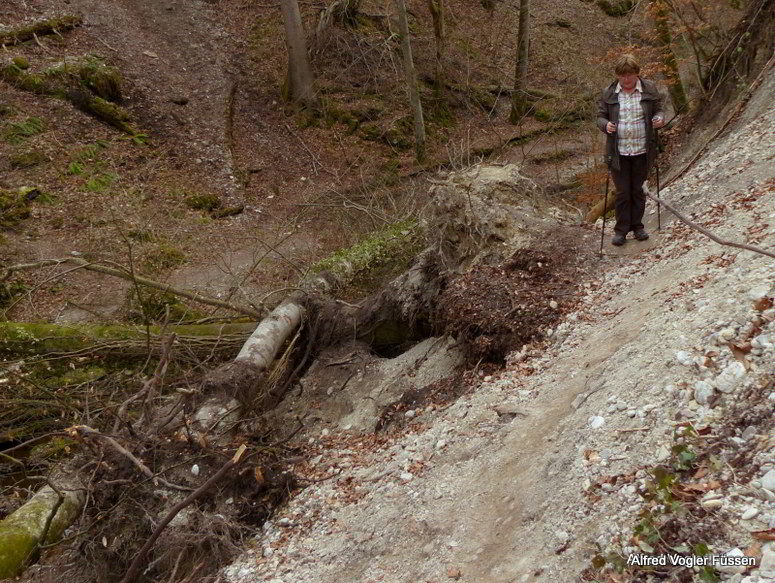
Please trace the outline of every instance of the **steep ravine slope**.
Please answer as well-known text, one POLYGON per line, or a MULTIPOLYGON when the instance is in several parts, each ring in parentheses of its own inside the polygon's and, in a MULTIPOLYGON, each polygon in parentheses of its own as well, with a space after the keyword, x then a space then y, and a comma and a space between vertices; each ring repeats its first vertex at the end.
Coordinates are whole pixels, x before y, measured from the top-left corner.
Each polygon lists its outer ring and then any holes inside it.
MULTIPOLYGON (((320 479, 309 485, 259 533, 253 548, 224 572, 230 583, 262 581, 304 583, 389 581, 566 582, 577 580, 597 553, 623 556, 648 550, 647 536, 632 537, 640 512, 653 507, 644 497, 653 466, 686 463, 695 494, 681 499, 693 538, 685 544, 706 543, 713 553, 751 554, 764 564, 742 573, 726 567, 718 574, 725 580, 761 583, 775 578, 775 547, 751 533, 775 528, 775 452, 772 441, 775 390, 773 386, 775 262, 763 255, 720 246, 662 213, 663 230, 657 234, 655 210, 650 205, 647 226, 653 234, 647 245, 628 240, 625 257, 615 256, 609 245, 597 279, 586 287, 582 305, 545 339, 513 355, 504 371, 482 378, 480 385, 445 409, 411 411, 420 420, 396 439, 381 439, 335 427, 300 439, 321 453, 313 460, 320 479), (713 454, 700 464, 702 445, 687 441, 685 449, 670 449, 682 440, 674 435, 690 427, 697 440, 716 444, 713 454), (692 447, 699 457, 675 458, 692 447)), ((661 195, 725 238, 772 248, 775 214, 773 151, 775 114, 769 103, 775 91, 775 76, 771 70, 741 115, 710 147, 706 155, 661 195)), ((698 573, 680 570, 675 572, 689 582, 698 573)))

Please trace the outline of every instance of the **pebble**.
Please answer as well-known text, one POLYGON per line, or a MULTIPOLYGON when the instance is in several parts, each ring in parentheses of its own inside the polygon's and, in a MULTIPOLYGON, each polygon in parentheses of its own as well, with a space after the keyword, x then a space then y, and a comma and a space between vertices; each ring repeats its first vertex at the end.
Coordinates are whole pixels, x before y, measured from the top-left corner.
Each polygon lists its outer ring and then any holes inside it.
POLYGON ((772 491, 775 491, 775 470, 771 469, 761 478, 760 482, 762 488, 772 491))
POLYGON ((405 417, 409 419, 410 419, 414 418, 416 414, 415 410, 410 410, 412 409, 405 411, 405 417))
POLYGON ((714 395, 715 389, 708 381, 696 381, 694 384, 694 398, 697 403, 701 405, 709 405, 714 395))
POLYGON ((682 365, 687 366, 691 366, 694 361, 692 357, 688 352, 684 351, 676 351, 675 356, 676 360, 682 365))
POLYGON ((749 291, 747 295, 750 300, 754 301, 763 298, 767 296, 769 291, 767 286, 759 286, 753 288, 749 291))
POLYGON ((408 472, 402 472, 400 475, 400 479, 405 482, 408 482, 414 479, 414 475, 408 472))
POLYGON ((723 499, 713 499, 711 500, 706 500, 700 503, 702 507, 707 510, 720 508, 723 504, 723 499))
POLYGON ((589 418, 589 424, 590 428, 594 429, 598 429, 602 427, 605 423, 605 419, 600 416, 593 416, 589 418))
POLYGON ((741 518, 743 520, 749 520, 755 517, 759 512, 758 508, 753 507, 749 507, 742 513, 741 518))
POLYGON ((447 444, 446 440, 442 439, 441 439, 436 442, 435 447, 436 450, 440 450, 444 448, 447 444))
POLYGON ((281 518, 277 521, 277 525, 283 527, 288 527, 291 525, 291 521, 289 518, 285 517, 281 518))
POLYGON ((775 577, 775 549, 772 544, 767 546, 769 547, 764 550, 759 566, 759 573, 760 577, 775 577))
POLYGON ((746 370, 744 366, 741 362, 735 361, 726 366, 714 381, 715 387, 720 391, 724 393, 731 393, 738 387, 746 373, 746 370))
POLYGON ((198 476, 200 472, 200 468, 199 468, 198 464, 194 464, 191 468, 191 474, 195 476, 198 476))

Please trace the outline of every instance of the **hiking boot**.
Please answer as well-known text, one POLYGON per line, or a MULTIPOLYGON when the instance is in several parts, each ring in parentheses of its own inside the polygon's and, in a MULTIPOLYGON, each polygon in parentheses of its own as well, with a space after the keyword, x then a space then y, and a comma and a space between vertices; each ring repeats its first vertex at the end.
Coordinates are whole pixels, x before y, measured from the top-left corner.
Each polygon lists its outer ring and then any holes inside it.
POLYGON ((642 241, 647 240, 649 237, 648 233, 643 229, 642 228, 634 231, 634 236, 637 240, 642 241))
POLYGON ((626 237, 625 235, 620 233, 616 233, 613 237, 611 241, 612 245, 616 246, 620 246, 624 245, 626 241, 626 237))

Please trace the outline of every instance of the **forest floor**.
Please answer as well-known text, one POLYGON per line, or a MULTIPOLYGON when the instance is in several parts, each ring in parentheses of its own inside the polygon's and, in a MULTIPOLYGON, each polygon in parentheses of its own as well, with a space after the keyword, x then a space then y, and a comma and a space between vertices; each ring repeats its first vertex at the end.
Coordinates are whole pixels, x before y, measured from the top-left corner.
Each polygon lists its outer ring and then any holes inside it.
MULTIPOLYGON (((149 141, 140 145, 59 100, 36 96, 4 86, 5 126, 34 118, 43 120, 43 130, 14 144, 2 141, 2 188, 37 186, 49 195, 45 204, 33 204, 32 219, 4 232, 0 258, 8 264, 79 254, 89 259, 113 261, 179 287, 196 289, 238 303, 293 283, 309 265, 370 232, 413 215, 427 203, 427 177, 478 161, 477 151, 492 151, 489 161, 517 163, 542 186, 573 182, 579 172, 592 171, 584 187, 567 195, 569 202, 582 206, 601 188, 602 171, 594 172, 602 138, 590 122, 563 127, 562 116, 580 106, 591 116, 591 97, 607 82, 606 49, 632 40, 631 25, 643 17, 610 18, 590 3, 535 3, 532 87, 558 95, 535 105, 538 112, 515 127, 508 123, 509 99, 485 88, 508 85, 513 67, 513 13, 501 6, 492 14, 477 4, 450 3, 449 88, 441 113, 428 112, 430 162, 417 169, 403 123, 408 113, 394 46, 384 44, 384 32, 367 27, 364 31, 336 30, 312 48, 324 102, 322 115, 311 118, 286 106, 281 96, 285 57, 280 12, 238 1, 204 2, 126 0, 118 3, 72 0, 65 5, 47 0, 12 0, 4 4, 0 18, 9 26, 61 10, 85 16, 84 24, 73 31, 8 48, 8 57, 24 57, 34 72, 84 54, 97 55, 122 71, 124 103, 149 141), (42 153, 44 159, 31 166, 10 164, 15 154, 42 153), (509 139, 540 130, 552 130, 515 146, 497 148, 509 139), (216 201, 215 213, 191 208, 195 197, 216 201), (363 120, 355 131, 344 122, 354 116, 363 120), (560 58, 570 50, 585 57, 572 61, 560 58), (483 35, 469 35, 471 24, 483 31, 483 35), (218 218, 223 209, 238 214, 218 218)), ((17 303, 7 317, 65 322, 122 320, 128 312, 129 283, 77 270, 59 283, 56 267, 25 275, 25 283, 36 292, 17 303)), ((432 70, 433 39, 426 10, 417 7, 416 59, 419 71, 432 70)), ((309 28, 315 25, 315 8, 304 8, 309 28)), ((432 91, 424 84, 423 95, 433 105, 432 91)), ((382 6, 366 4, 365 11, 381 12, 382 6)))

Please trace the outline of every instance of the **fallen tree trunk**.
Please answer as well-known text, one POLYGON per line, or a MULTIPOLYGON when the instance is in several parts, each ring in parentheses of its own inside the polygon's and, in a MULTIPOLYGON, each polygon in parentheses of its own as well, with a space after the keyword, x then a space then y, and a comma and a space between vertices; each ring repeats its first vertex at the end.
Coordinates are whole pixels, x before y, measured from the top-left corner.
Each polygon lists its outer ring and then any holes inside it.
POLYGON ((0 67, 0 78, 8 83, 21 90, 41 95, 45 95, 70 101, 75 107, 107 124, 133 136, 139 135, 130 123, 131 117, 128 111, 122 107, 95 94, 84 88, 67 83, 61 77, 53 82, 52 77, 30 73, 11 63, 0 67))
POLYGON ((84 502, 84 490, 61 486, 57 489, 48 484, 40 490, 24 505, 0 522, 0 580, 17 576, 34 556, 41 545, 57 541, 65 530, 77 517, 84 502))
POLYGON ((589 210, 584 219, 586 222, 593 223, 604 214, 615 209, 616 192, 612 189, 608 191, 607 202, 607 206, 606 203, 605 197, 589 210))
POLYGON ((54 17, 23 25, 17 28, 9 28, 0 30, 0 44, 4 45, 21 43, 33 39, 37 36, 56 34, 70 30, 82 24, 82 17, 71 15, 61 15, 63 16, 54 17))
POLYGON ((61 325, 40 323, 0 322, 0 355, 24 357, 30 355, 82 352, 88 352, 104 354, 117 353, 124 355, 146 355, 149 348, 155 353, 161 352, 163 336, 175 333, 178 338, 178 343, 182 343, 195 354, 204 355, 217 351, 234 350, 241 346, 255 327, 254 323, 185 325, 169 326, 163 329, 160 325, 147 328, 115 325, 61 325))

